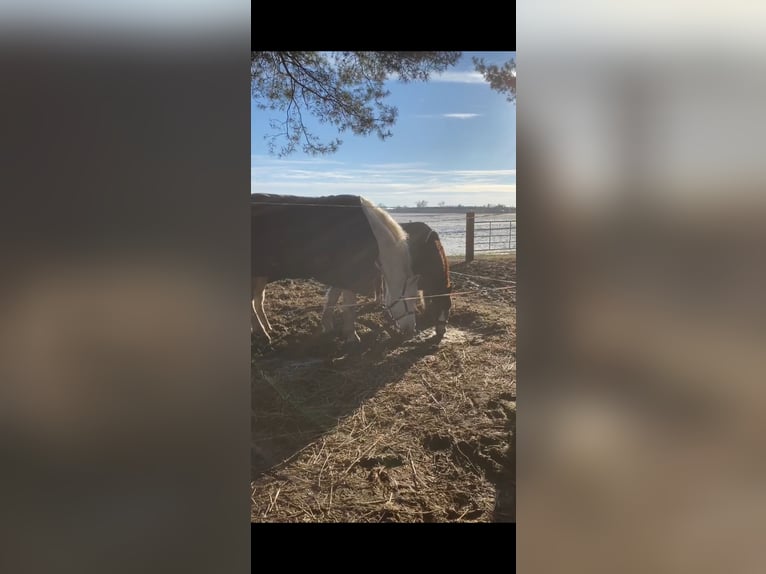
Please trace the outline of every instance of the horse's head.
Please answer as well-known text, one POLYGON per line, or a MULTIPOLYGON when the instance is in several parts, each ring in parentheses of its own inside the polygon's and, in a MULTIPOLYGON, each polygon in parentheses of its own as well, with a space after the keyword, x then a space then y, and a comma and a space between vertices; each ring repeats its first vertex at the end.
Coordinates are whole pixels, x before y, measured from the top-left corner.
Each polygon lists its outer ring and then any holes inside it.
POLYGON ((451 307, 451 297, 452 287, 449 277, 449 265, 437 232, 432 230, 426 235, 425 244, 422 254, 423 260, 421 264, 427 270, 428 280, 422 287, 432 296, 427 298, 425 313, 429 322, 435 325, 437 337, 442 338, 446 332, 446 325, 449 319, 451 307))
POLYGON ((446 290, 447 292, 439 294, 436 296, 426 298, 425 313, 429 323, 435 325, 436 329, 436 333, 438 337, 443 337, 446 332, 446 326, 449 319, 451 307, 451 298, 450 293, 453 287, 449 286, 446 290))
POLYGON ((378 244, 379 256, 376 263, 384 276, 385 286, 384 303, 387 311, 399 330, 407 337, 413 336, 416 328, 415 311, 419 295, 418 284, 420 277, 412 274, 412 262, 407 234, 402 228, 386 211, 374 206, 367 200, 362 198, 363 205, 367 208, 365 212, 378 244))
POLYGON ((405 337, 410 337, 415 334, 416 324, 416 307, 419 296, 418 286, 419 276, 413 275, 398 281, 398 285, 387 285, 385 292, 385 307, 397 327, 405 337))

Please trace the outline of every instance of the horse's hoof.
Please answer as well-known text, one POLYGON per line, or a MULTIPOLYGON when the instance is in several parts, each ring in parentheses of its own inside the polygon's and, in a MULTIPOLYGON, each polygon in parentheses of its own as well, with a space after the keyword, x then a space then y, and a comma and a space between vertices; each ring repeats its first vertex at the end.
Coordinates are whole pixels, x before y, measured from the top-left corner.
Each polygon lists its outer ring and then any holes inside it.
POLYGON ((344 340, 344 344, 349 345, 357 345, 362 342, 361 341, 360 337, 355 333, 352 334, 354 335, 347 336, 344 340))
MULTIPOLYGON (((251 344, 261 342, 262 340, 261 334, 251 333, 251 344)), ((266 334, 265 339, 267 345, 271 346, 272 342, 272 338, 268 335, 267 336, 266 334)))

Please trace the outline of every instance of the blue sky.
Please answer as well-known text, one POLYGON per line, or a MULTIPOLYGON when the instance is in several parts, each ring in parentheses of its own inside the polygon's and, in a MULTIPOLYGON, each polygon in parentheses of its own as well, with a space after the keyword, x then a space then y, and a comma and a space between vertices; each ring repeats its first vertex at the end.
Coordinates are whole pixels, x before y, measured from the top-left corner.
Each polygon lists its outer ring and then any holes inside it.
MULTIPOLYGON (((269 157, 265 134, 271 133, 268 119, 279 117, 279 112, 258 110, 253 102, 251 106, 251 191, 311 196, 346 194, 361 195, 390 207, 400 205, 414 206, 417 201, 426 200, 430 206, 444 202, 448 205, 516 204, 516 107, 502 95, 490 89, 473 67, 470 56, 479 55, 489 63, 501 64, 514 56, 515 52, 464 52, 458 64, 441 76, 433 76, 429 82, 404 84, 395 81, 387 82, 391 93, 385 102, 397 106, 399 114, 391 137, 382 142, 376 135, 361 137, 348 133, 340 134, 343 143, 337 152, 328 156, 312 157, 299 150, 285 158, 269 157)), ((325 141, 337 136, 337 131, 332 126, 317 126, 315 131, 325 141)))

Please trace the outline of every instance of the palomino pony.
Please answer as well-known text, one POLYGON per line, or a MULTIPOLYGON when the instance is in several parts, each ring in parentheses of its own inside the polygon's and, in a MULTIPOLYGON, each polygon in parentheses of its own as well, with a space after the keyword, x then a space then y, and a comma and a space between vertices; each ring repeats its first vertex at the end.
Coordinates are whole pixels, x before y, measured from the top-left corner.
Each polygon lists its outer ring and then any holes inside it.
MULTIPOLYGON (((282 279, 314 279, 327 285, 337 286, 344 290, 345 312, 344 332, 347 340, 359 340, 354 329, 356 293, 372 292, 375 279, 381 271, 389 290, 385 293, 385 304, 402 333, 409 338, 415 331, 414 306, 408 304, 409 298, 416 296, 418 279, 412 272, 406 234, 387 212, 360 196, 342 195, 317 198, 255 193, 251 198, 252 305, 256 321, 251 320, 251 330, 258 330, 270 339, 268 332, 271 328, 263 308, 265 286, 270 282, 282 279)), ((323 320, 323 329, 328 330, 329 326, 323 320)))
MULTIPOLYGON (((400 224, 408 236, 408 243, 412 264, 412 269, 419 277, 418 288, 424 295, 425 325, 434 325, 439 340, 444 336, 451 308, 451 287, 449 272, 449 265, 437 232, 421 221, 400 224)), ((333 286, 328 292, 323 315, 323 322, 332 316, 332 311, 342 292, 346 301, 346 291, 333 286)), ((384 283, 379 274, 376 283, 376 299, 380 298, 381 287, 384 283)), ((417 301, 411 301, 413 306, 417 301)))

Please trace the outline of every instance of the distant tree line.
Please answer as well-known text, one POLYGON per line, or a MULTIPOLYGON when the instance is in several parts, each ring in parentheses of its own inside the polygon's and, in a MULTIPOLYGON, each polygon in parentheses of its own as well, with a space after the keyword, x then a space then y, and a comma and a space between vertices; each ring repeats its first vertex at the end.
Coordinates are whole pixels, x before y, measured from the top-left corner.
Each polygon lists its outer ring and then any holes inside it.
POLYGON ((447 206, 444 201, 439 202, 438 206, 428 206, 428 201, 422 200, 416 203, 416 207, 399 206, 388 208, 383 204, 379 204, 380 207, 388 209, 389 212, 396 213, 465 213, 469 212, 482 213, 516 213, 516 208, 512 206, 507 206, 504 204, 488 204, 480 206, 465 206, 461 204, 454 206, 447 206))

